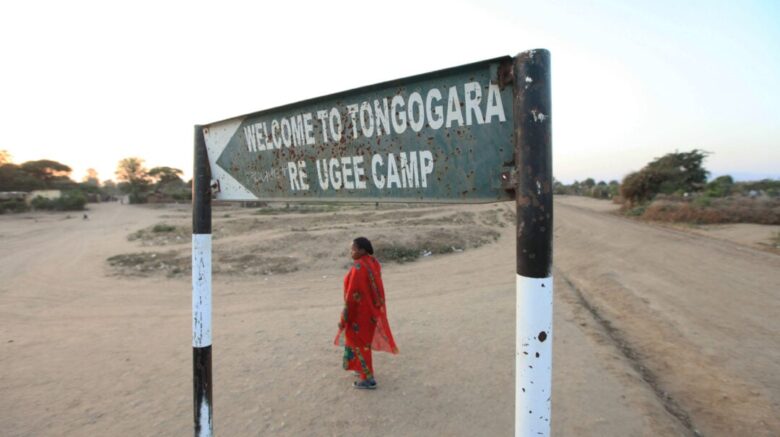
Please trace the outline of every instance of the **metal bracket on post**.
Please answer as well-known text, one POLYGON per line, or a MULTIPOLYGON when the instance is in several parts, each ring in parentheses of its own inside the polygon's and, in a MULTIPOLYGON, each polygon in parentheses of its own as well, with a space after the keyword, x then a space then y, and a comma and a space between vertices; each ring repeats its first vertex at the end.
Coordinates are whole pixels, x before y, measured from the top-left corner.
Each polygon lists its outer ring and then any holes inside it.
POLYGON ((502 169, 500 176, 500 185, 502 189, 509 191, 515 191, 517 187, 518 183, 518 178, 517 171, 515 166, 507 166, 502 169))

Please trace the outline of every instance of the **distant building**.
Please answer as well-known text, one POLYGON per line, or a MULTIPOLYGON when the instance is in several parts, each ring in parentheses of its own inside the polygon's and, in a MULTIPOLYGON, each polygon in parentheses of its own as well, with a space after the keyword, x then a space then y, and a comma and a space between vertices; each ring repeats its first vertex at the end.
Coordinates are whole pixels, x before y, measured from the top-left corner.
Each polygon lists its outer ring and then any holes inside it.
POLYGON ((61 190, 35 190, 30 192, 26 196, 25 201, 29 206, 34 198, 38 197, 42 197, 46 199, 51 200, 59 199, 61 196, 61 190))
POLYGON ((10 191, 6 192, 0 192, 0 201, 18 200, 21 201, 25 201, 28 194, 29 193, 20 191, 10 191))

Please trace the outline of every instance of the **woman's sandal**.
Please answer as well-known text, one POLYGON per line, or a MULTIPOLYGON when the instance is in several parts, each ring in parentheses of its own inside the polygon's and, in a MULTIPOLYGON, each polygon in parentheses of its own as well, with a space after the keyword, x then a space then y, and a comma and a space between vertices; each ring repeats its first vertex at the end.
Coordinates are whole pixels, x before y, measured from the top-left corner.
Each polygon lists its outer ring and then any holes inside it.
POLYGON ((373 379, 369 379, 365 380, 357 381, 353 382, 353 388, 360 389, 376 389, 377 385, 376 381, 373 379))

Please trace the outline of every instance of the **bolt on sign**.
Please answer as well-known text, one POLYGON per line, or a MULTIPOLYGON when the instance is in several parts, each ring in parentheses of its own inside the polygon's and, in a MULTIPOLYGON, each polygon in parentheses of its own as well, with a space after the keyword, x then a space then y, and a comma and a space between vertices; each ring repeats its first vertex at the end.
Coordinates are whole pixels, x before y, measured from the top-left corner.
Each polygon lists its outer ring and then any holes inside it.
POLYGON ((502 201, 514 198, 505 188, 508 171, 514 164, 512 66, 512 57, 504 57, 369 86, 204 125, 203 130, 212 177, 216 182, 216 198, 221 200, 354 201, 413 201, 472 203, 502 201))

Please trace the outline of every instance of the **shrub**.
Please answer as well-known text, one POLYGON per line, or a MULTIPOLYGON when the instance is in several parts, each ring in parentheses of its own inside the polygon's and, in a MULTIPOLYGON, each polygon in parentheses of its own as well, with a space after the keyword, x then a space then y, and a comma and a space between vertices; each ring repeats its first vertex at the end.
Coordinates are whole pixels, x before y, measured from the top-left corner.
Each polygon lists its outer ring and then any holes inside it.
POLYGON ((707 154, 702 151, 695 149, 690 152, 675 152, 656 159, 648 164, 638 172, 631 173, 625 177, 621 186, 621 196, 631 204, 639 203, 653 199, 656 194, 663 193, 667 194, 700 191, 706 181, 707 172, 702 166, 703 161, 707 154))
POLYGON ((744 195, 751 191, 762 191, 766 192, 771 195, 776 195, 780 190, 780 180, 766 179, 758 181, 742 182, 735 184, 744 195))
POLYGON ((681 222, 699 224, 738 223, 750 223, 774 225, 780 224, 780 201, 772 200, 749 199, 736 197, 724 198, 710 198, 706 196, 702 196, 691 202, 668 200, 656 200, 649 205, 641 215, 643 219, 668 222, 681 222))
POLYGON ((31 204, 33 208, 38 209, 53 209, 52 206, 52 201, 49 199, 45 198, 41 196, 36 196, 36 197, 32 199, 31 204))
POLYGON ((129 203, 132 204, 141 204, 146 203, 148 199, 147 200, 148 196, 147 193, 138 192, 134 192, 129 194, 128 199, 129 197, 129 203))
POLYGON ((418 259, 420 255, 420 249, 398 245, 388 245, 383 247, 381 252, 378 257, 381 262, 387 262, 392 261, 401 263, 414 261, 418 259))
POLYGON ((171 225, 163 224, 156 224, 152 229, 153 232, 158 233, 163 233, 172 232, 176 230, 176 227, 171 225))
POLYGON ((709 194, 705 194, 700 196, 696 196, 693 201, 693 204, 698 207, 710 207, 712 204, 712 196, 711 198, 709 194))
POLYGON ((177 201, 190 201, 192 198, 191 191, 188 191, 184 192, 177 192, 172 194, 172 198, 177 201))
POLYGON ((396 240, 386 243, 384 238, 379 238, 374 242, 374 246, 377 250, 376 255, 380 262, 395 262, 402 263, 415 261, 419 258, 434 255, 442 255, 474 248, 497 241, 501 234, 490 228, 479 226, 470 226, 461 230, 447 229, 443 228, 430 230, 416 238, 412 240, 396 240))
POLYGON ((591 188, 590 193, 591 197, 599 199, 608 199, 613 196, 611 192, 610 187, 606 185, 598 185, 591 188))
POLYGON ((65 191, 62 196, 58 200, 61 206, 62 210, 67 211, 71 211, 84 210, 87 202, 86 196, 80 191, 77 190, 65 191))
POLYGON ((626 215, 631 216, 637 217, 642 216, 645 212, 647 208, 647 204, 641 204, 643 205, 638 205, 634 207, 626 209, 626 215))
POLYGON ((682 202, 664 201, 656 201, 647 206, 642 218, 655 221, 674 222, 680 222, 702 224, 720 223, 724 221, 724 217, 720 211, 710 208, 706 208, 698 207, 686 202, 682 202))
POLYGON ((726 176, 721 176, 712 181, 707 184, 706 189, 706 194, 711 197, 725 197, 731 194, 734 185, 734 181, 732 177, 728 175, 724 175, 726 176))
POLYGON ((9 200, 0 202, 0 214, 9 213, 15 213, 24 212, 28 210, 29 208, 25 202, 21 200, 9 200))
POLYGON ((32 206, 36 209, 62 211, 77 211, 84 210, 87 200, 84 194, 78 190, 64 191, 59 198, 53 199, 49 199, 39 196, 32 200, 32 206))

